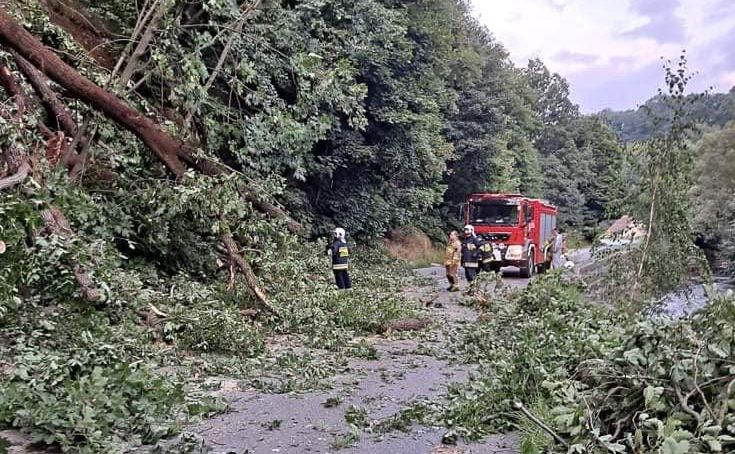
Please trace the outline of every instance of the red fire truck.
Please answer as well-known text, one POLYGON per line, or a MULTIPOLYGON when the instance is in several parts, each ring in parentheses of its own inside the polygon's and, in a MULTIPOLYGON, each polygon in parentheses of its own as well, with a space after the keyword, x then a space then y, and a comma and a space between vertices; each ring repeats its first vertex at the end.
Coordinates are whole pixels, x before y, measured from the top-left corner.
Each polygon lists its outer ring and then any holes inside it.
POLYGON ((505 266, 515 266, 519 268, 522 277, 529 277, 536 272, 543 272, 547 267, 545 245, 551 234, 551 230, 556 227, 557 215, 557 208, 544 200, 527 198, 519 194, 487 193, 477 193, 469 195, 464 208, 464 222, 474 227, 477 235, 492 243, 494 259, 489 266, 494 272, 505 266))

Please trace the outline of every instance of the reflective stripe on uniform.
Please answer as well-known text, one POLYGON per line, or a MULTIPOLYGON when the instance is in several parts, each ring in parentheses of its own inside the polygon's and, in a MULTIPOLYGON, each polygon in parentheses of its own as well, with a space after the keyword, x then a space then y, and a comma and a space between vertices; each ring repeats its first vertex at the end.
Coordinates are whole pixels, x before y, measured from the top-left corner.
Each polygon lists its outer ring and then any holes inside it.
POLYGON ((476 268, 479 266, 477 262, 466 262, 464 265, 465 268, 476 268))
POLYGON ((333 266, 333 270, 347 270, 348 268, 348 264, 334 264, 333 266))

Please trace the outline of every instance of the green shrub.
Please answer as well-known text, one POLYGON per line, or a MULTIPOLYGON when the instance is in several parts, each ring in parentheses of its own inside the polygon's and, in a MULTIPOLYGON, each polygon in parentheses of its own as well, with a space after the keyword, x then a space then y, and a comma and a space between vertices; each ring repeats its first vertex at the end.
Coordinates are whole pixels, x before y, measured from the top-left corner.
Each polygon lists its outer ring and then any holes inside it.
POLYGON ((235 306, 217 307, 211 305, 207 307, 194 307, 178 306, 164 324, 164 335, 167 340, 173 341, 178 349, 183 350, 216 353, 224 353, 244 357, 255 356, 263 352, 265 343, 263 329, 243 316, 235 306))
POLYGON ((119 356, 113 346, 100 343, 86 350, 54 351, 29 347, 21 350, 15 357, 12 373, 0 379, 0 423, 26 429, 32 434, 34 440, 49 445, 58 445, 63 451, 86 452, 111 452, 134 435, 144 442, 151 442, 176 430, 174 422, 176 410, 185 400, 180 383, 154 373, 146 363, 140 361, 131 363, 119 356))

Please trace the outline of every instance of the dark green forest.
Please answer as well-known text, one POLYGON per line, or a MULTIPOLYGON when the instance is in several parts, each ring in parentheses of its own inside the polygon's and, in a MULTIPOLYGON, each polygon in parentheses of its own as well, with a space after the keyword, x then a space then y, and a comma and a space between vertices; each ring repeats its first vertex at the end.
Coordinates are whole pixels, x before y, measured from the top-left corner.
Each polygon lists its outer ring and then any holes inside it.
MULTIPOLYGON (((641 279, 669 249, 678 248, 677 272, 690 265, 688 244, 695 240, 716 252, 725 268, 735 259, 735 182, 732 93, 692 98, 692 115, 702 128, 683 138, 679 112, 659 126, 657 97, 636 111, 583 115, 571 100, 569 83, 537 59, 515 67, 502 43, 474 17, 466 0, 0 0, 0 397, 0 427, 22 430, 37 444, 66 452, 122 452, 169 439, 189 422, 226 411, 226 403, 208 393, 202 377, 230 376, 264 392, 287 393, 324 388, 324 381, 346 371, 349 360, 379 357, 369 339, 412 323, 426 327, 429 302, 405 296, 406 285, 416 285, 407 264, 386 255, 380 243, 389 231, 418 229, 437 242, 460 223, 456 212, 470 192, 507 191, 548 199, 560 208, 560 223, 592 240, 605 222, 626 213, 677 222, 677 230, 654 229, 634 268, 641 279), (325 248, 335 226, 345 227, 356 247, 353 291, 338 293, 334 287, 325 248), (272 348, 275 338, 296 347, 285 354, 272 348), (638 154, 633 143, 660 135, 638 154), (682 149, 697 150, 692 160, 682 149)), ((540 397, 546 378, 568 379, 579 362, 620 351, 623 331, 645 338, 642 328, 620 315, 626 325, 596 306, 577 310, 582 287, 554 274, 522 295, 507 296, 506 315, 525 337, 520 351, 501 342, 481 353, 486 328, 515 342, 502 319, 469 324, 468 332, 446 334, 474 360, 501 365, 514 359, 502 384, 487 385, 473 411, 498 410, 505 430, 519 428, 517 416, 508 417, 516 391, 540 397), (538 351, 528 343, 542 333, 552 333, 538 351), (542 312, 555 320, 530 318, 542 312)), ((607 417, 606 428, 617 434, 600 442, 598 429, 564 422, 566 440, 609 446, 621 430, 632 439, 638 420, 607 417)), ((719 375, 709 385, 728 406, 727 365, 717 359, 706 373, 719 375)), ((469 412, 478 429, 459 431, 466 436, 486 435, 494 423, 484 415, 469 412)), ((692 423, 686 420, 701 447, 716 430, 692 423)), ((460 398, 437 425, 459 424, 450 412, 466 410, 460 398)), ((636 444, 658 449, 669 431, 636 444)), ((625 398, 625 408, 638 415, 643 398, 625 398)), ((631 389, 662 397, 663 391, 636 382, 631 389)), ((484 309, 489 297, 463 301, 467 307, 484 309)), ((703 413, 707 403, 692 393, 690 404, 703 413)), ((718 325, 718 342, 730 349, 728 333, 718 325)), ((697 356, 685 376, 698 375, 697 356)), ((688 345, 689 337, 680 333, 675 341, 688 345)), ((718 427, 734 423, 729 412, 718 427)))

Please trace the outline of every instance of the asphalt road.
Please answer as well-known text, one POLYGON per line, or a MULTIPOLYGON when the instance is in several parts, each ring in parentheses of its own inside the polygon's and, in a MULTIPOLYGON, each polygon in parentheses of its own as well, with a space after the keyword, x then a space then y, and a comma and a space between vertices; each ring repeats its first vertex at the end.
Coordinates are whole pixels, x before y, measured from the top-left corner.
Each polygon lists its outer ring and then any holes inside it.
MULTIPOLYGON (((393 432, 380 437, 363 432, 354 444, 338 450, 333 445, 337 437, 349 434, 350 429, 345 420, 345 411, 351 404, 367 409, 369 419, 389 417, 417 397, 435 398, 441 396, 449 384, 466 380, 474 366, 463 364, 455 364, 417 350, 423 341, 399 339, 394 337, 373 336, 367 339, 380 353, 378 360, 351 360, 342 375, 336 378, 331 390, 296 394, 269 394, 254 390, 240 390, 235 381, 223 387, 223 394, 232 401, 231 412, 206 420, 189 430, 201 435, 216 452, 299 454, 303 453, 422 454, 436 453, 497 454, 518 452, 516 438, 513 434, 493 436, 481 443, 448 447, 441 444, 444 428, 415 426, 410 433, 393 432), (342 403, 328 409, 322 404, 330 399, 339 398, 342 403), (271 421, 280 421, 275 430, 271 421)), ((474 310, 458 304, 461 294, 445 292, 447 283, 441 266, 416 270, 417 274, 434 279, 430 285, 405 289, 409 298, 434 298, 442 306, 431 310, 431 317, 439 320, 438 327, 449 327, 473 322, 478 317, 474 310)), ((505 273, 508 284, 515 286, 527 285, 528 279, 520 279, 517 270, 509 269, 505 273)), ((436 348, 446 345, 439 329, 434 333, 427 333, 436 348)))

